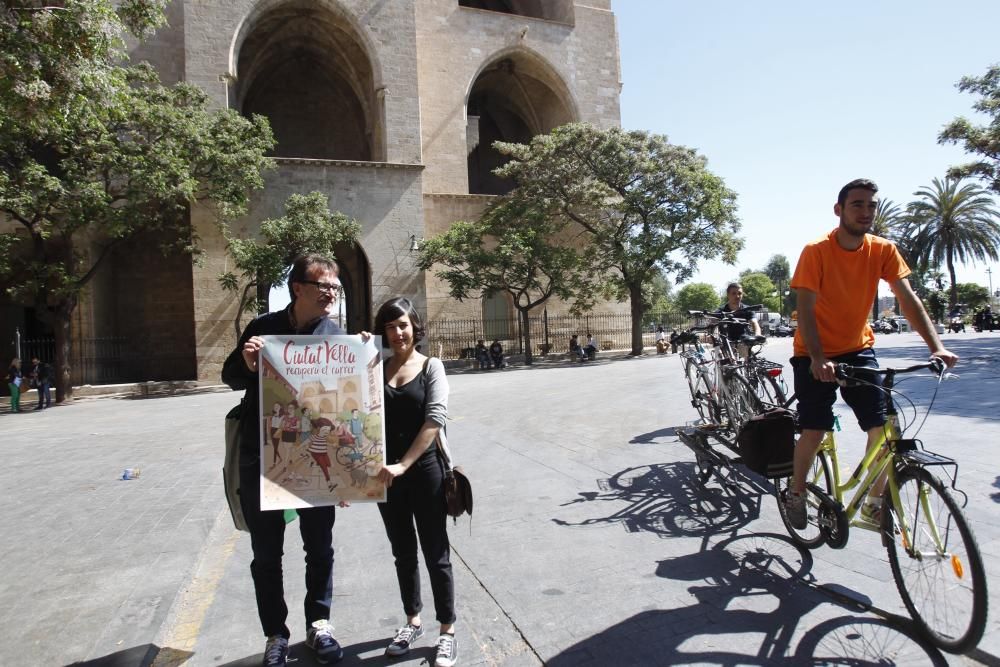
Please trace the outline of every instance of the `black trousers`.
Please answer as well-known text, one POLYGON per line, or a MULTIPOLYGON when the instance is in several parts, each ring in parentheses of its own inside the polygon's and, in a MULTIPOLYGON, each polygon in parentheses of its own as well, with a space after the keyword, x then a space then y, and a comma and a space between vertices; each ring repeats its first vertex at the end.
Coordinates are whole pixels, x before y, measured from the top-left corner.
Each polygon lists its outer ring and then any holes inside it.
MULTIPOLYGON (((250 567, 254 585, 259 616, 265 636, 279 635, 289 638, 290 633, 286 623, 288 609, 284 599, 282 562, 285 525, 283 510, 261 511, 259 496, 259 467, 255 465, 240 467, 240 501, 250 532, 253 557, 250 567)), ((315 620, 329 620, 332 600, 332 578, 334 559, 332 532, 335 521, 335 506, 297 510, 299 529, 305 553, 305 570, 306 596, 304 602, 304 615, 307 629, 315 620)))
POLYGON ((430 579, 437 621, 443 624, 455 623, 454 584, 447 531, 447 518, 443 486, 443 469, 435 451, 426 452, 405 474, 394 480, 387 493, 387 502, 377 504, 391 545, 404 613, 408 616, 417 615, 423 608, 418 567, 418 538, 430 579))

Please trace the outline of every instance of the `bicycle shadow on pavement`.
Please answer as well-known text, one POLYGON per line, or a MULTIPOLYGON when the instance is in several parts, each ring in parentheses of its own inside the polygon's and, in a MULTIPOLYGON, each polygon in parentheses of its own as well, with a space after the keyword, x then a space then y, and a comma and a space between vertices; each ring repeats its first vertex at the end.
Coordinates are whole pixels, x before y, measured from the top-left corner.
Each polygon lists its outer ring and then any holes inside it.
POLYGON ((737 493, 723 489, 704 490, 697 478, 694 464, 688 461, 630 467, 606 479, 597 480, 598 491, 581 491, 575 499, 562 503, 562 507, 585 503, 602 503, 594 508, 611 507, 609 513, 575 522, 552 518, 555 524, 563 526, 578 526, 608 524, 620 524, 628 533, 649 532, 661 537, 680 536, 702 537, 723 532, 731 533, 759 518, 762 494, 755 491, 737 493))
POLYGON ((548 665, 612 664, 621 665, 673 664, 763 665, 786 664, 896 664, 902 650, 907 651, 903 664, 947 664, 937 650, 924 646, 910 636, 908 629, 881 619, 860 618, 850 615, 824 620, 803 633, 800 626, 814 613, 829 613, 829 606, 842 606, 855 613, 861 609, 847 597, 830 597, 812 585, 812 556, 785 536, 773 534, 743 534, 726 538, 703 551, 661 561, 655 573, 662 578, 693 583, 687 590, 697 600, 692 605, 670 609, 645 611, 566 649, 548 661, 548 665), (838 650, 836 644, 850 640, 854 644, 838 650))

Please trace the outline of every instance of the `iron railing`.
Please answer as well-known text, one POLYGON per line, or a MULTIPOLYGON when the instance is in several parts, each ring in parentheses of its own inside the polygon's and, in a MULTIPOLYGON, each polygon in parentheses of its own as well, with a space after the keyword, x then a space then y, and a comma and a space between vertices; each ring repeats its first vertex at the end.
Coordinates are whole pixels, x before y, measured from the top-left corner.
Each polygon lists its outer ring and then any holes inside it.
MULTIPOLYGON (((544 314, 528 318, 534 355, 568 352, 570 337, 576 333, 581 344, 585 343, 587 334, 591 333, 601 350, 631 348, 631 314, 609 313, 595 313, 578 316, 563 315, 552 316, 544 314)), ((427 338, 430 348, 425 351, 445 359, 474 358, 474 349, 478 339, 483 339, 488 347, 493 340, 500 340, 506 354, 524 354, 522 324, 518 317, 507 319, 440 319, 429 322, 427 329, 427 338)), ((690 316, 672 312, 662 313, 646 313, 644 317, 643 340, 644 346, 653 346, 657 326, 663 326, 666 332, 687 327, 690 323, 690 316)))
MULTIPOLYGON (((72 344, 70 363, 71 371, 71 383, 76 386, 87 384, 112 384, 141 380, 140 374, 125 361, 127 342, 124 337, 77 338, 72 344)), ((25 361, 37 356, 41 360, 54 365, 56 354, 55 338, 50 337, 21 340, 22 356, 25 361)))

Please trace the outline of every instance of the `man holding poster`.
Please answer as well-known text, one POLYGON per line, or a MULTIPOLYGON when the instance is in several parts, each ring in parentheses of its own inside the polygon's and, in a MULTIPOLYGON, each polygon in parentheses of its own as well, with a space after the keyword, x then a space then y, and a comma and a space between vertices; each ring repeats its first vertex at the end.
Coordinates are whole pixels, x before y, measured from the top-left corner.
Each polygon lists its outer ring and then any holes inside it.
MULTIPOLYGON (((267 639, 263 664, 267 667, 285 667, 288 654, 289 630, 286 624, 288 610, 283 596, 282 559, 285 523, 283 510, 262 511, 260 502, 261 468, 260 453, 264 435, 260 408, 261 384, 259 378, 261 351, 265 344, 262 335, 343 334, 343 329, 328 319, 335 306, 340 286, 337 265, 327 257, 311 253, 295 259, 288 280, 291 302, 287 308, 257 317, 246 327, 236 347, 223 365, 222 380, 233 389, 246 391, 241 413, 240 500, 251 537, 253 560, 250 566, 261 624, 267 639)), ((332 535, 336 509, 332 505, 299 509, 299 526, 305 552, 307 590, 304 606, 308 646, 314 650, 320 664, 342 660, 343 650, 333 636, 330 621, 334 553, 332 535)), ((286 454, 289 459, 294 455, 290 449, 286 454)))

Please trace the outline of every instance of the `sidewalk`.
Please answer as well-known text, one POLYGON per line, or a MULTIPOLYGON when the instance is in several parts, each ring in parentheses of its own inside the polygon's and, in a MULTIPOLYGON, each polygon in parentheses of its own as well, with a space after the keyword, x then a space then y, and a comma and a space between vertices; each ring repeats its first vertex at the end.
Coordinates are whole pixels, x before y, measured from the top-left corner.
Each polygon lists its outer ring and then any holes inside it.
MULTIPOLYGON (((997 664, 999 588, 994 584, 987 636, 973 656, 943 656, 912 638, 877 535, 857 534, 843 550, 798 551, 784 535, 772 496, 760 485, 729 492, 716 484, 698 485, 691 453, 673 433, 694 417, 677 356, 605 359, 592 363, 451 374, 450 437, 476 492, 476 514, 451 527, 459 614, 460 665, 857 664, 997 664)), ((205 393, 164 398, 87 401, 27 415, 0 415, 7 464, 0 471, 7 508, 1 516, 3 577, 0 581, 0 636, 13 648, 4 665, 258 665, 263 647, 249 573, 249 539, 232 529, 221 493, 222 420, 238 393, 205 393), (121 481, 124 467, 141 467, 139 479, 121 481)), ((995 407, 1000 338, 985 334, 951 337, 966 363, 961 383, 945 386, 921 437, 961 460, 960 486, 971 497, 967 511, 985 556, 989 581, 1000 580, 1000 528, 994 443, 1000 434, 995 407)), ((337 512, 334 623, 349 664, 385 665, 384 647, 402 620, 391 556, 375 507, 360 504, 337 512)), ((291 523, 286 545, 286 590, 295 664, 304 667, 315 664, 303 643, 301 543, 291 523)), ((882 360, 920 354, 919 338, 901 334, 880 339, 882 360)), ((436 627, 428 598, 427 633, 410 656, 390 663, 415 666, 432 660, 436 627)), ((767 356, 782 361, 789 355, 778 341, 767 356)))

